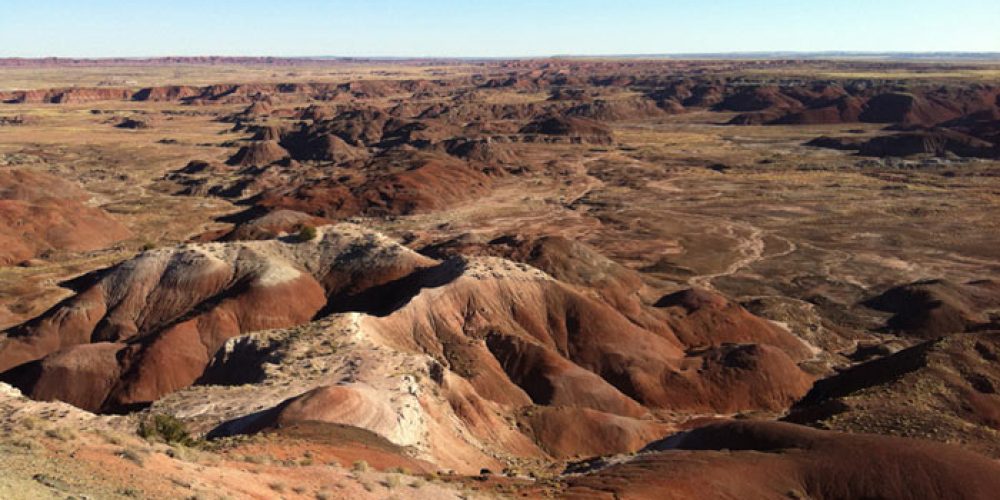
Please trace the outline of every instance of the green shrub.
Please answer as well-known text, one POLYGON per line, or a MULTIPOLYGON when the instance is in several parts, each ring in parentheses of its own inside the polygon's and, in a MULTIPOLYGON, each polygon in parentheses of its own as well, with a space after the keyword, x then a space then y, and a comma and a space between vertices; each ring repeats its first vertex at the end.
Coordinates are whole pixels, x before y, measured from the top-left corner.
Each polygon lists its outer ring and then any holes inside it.
POLYGON ((297 241, 302 242, 306 242, 314 240, 318 236, 317 230, 315 227, 307 225, 300 227, 300 228, 297 234, 297 241))
POLYGON ((148 440, 159 440, 169 444, 174 444, 188 446, 194 445, 194 441, 187 432, 185 424, 177 418, 170 415, 161 414, 157 414, 140 423, 138 434, 142 437, 148 440))

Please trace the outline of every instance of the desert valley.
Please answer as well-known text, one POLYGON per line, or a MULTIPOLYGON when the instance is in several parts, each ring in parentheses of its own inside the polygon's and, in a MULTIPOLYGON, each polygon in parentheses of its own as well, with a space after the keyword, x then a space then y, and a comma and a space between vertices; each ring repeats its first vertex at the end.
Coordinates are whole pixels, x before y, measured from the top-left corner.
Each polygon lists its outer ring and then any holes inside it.
POLYGON ((0 59, 0 498, 991 498, 1000 488, 1000 62, 975 60, 562 58, 511 60, 348 60, 216 57, 134 60, 0 59))

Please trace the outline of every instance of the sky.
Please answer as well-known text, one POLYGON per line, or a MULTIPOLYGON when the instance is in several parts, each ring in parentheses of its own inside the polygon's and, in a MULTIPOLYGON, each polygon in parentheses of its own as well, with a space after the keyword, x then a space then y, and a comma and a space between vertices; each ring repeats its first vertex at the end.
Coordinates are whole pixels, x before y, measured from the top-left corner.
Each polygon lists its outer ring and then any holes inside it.
POLYGON ((742 0, 473 0, 179 0, 161 1, 85 0, 0 0, 0 57, 133 57, 209 55, 398 57, 519 57, 561 55, 614 55, 754 52, 763 51, 865 51, 869 52, 1000 51, 1000 0, 742 0))

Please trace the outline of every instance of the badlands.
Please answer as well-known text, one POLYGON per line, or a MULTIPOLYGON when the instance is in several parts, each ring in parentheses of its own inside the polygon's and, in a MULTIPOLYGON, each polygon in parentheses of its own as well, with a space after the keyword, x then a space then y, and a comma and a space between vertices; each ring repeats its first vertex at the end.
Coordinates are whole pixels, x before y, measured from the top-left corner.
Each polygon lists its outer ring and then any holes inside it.
POLYGON ((0 498, 994 498, 1000 483, 1000 65, 980 62, 849 60, 676 60, 604 59, 363 61, 231 58, 175 58, 155 60, 0 60, 0 498))

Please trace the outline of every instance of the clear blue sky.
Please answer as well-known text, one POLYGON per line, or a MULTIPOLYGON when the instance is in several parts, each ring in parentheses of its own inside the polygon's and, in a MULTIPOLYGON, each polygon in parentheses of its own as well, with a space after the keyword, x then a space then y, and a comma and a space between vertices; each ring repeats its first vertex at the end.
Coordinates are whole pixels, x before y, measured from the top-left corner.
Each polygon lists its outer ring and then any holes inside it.
POLYGON ((1000 0, 603 0, 351 0, 137 0, 0 0, 0 56, 124 57, 178 55, 373 56, 511 56, 772 51, 1000 51, 1000 0))

